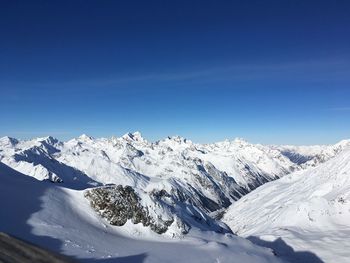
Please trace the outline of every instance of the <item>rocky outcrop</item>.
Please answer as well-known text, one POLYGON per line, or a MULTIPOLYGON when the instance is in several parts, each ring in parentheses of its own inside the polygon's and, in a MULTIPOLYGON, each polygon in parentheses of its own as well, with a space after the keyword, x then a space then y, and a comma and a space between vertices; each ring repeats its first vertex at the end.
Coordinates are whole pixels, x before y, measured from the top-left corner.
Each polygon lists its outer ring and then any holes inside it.
MULTIPOLYGON (((199 205, 188 195, 174 188, 169 192, 163 189, 159 190, 154 189, 148 192, 129 186, 115 185, 109 185, 90 189, 85 191, 85 196, 90 202, 91 207, 102 217, 106 219, 111 225, 122 226, 129 220, 134 224, 141 224, 146 227, 159 234, 167 233, 171 236, 180 236, 188 233, 192 225, 204 230, 209 230, 222 233, 231 233, 231 230, 224 224, 222 224, 208 215, 206 210, 199 208, 204 205, 199 205)), ((198 197, 200 202, 207 200, 203 195, 202 198, 198 197)))
MULTIPOLYGON (((125 224, 129 219, 134 224, 142 223, 143 226, 148 226, 155 232, 159 234, 165 233, 175 220, 173 216, 165 220, 160 214, 155 216, 150 213, 148 207, 141 204, 141 199, 132 187, 119 185, 116 186, 110 186, 100 187, 85 191, 85 196, 89 201, 92 208, 112 225, 121 226, 125 224)), ((185 233, 186 229, 183 229, 183 233, 185 233)))

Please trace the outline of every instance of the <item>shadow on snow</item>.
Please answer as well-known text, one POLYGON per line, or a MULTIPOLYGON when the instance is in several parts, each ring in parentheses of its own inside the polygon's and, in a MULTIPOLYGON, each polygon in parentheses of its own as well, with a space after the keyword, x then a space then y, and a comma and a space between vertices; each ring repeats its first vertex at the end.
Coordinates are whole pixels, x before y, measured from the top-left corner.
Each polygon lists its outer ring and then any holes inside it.
POLYGON ((87 263, 143 263, 147 256, 147 253, 140 253, 142 254, 127 256, 115 258, 97 259, 84 259, 83 261, 87 263))
POLYGON ((254 236, 251 236, 246 239, 250 240, 253 243, 257 245, 269 248, 273 250, 276 255, 282 259, 287 261, 291 263, 324 263, 317 255, 309 251, 296 251, 290 246, 280 237, 277 239, 273 241, 267 241, 263 240, 258 237, 254 236))
MULTIPOLYGON (((28 221, 32 215, 42 209, 42 198, 47 190, 52 186, 52 182, 45 182, 37 180, 21 173, 0 162, 0 175, 1 179, 0 190, 0 202, 1 206, 0 221, 0 231, 11 235, 57 253, 62 251, 63 244, 61 240, 46 236, 40 236, 33 234, 32 228, 29 224, 28 221)), ((111 262, 122 263, 130 263, 128 262, 142 263, 148 254, 144 253, 142 254, 132 255, 118 258, 98 259, 84 259, 72 258, 77 261, 88 262, 96 262, 107 263, 111 262)))

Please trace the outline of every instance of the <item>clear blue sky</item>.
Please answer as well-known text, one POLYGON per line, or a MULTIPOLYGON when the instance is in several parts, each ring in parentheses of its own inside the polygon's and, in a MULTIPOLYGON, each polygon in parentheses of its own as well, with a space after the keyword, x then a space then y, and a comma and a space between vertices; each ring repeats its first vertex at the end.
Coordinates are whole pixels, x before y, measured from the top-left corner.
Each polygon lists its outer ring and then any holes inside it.
POLYGON ((85 133, 96 137, 118 135, 131 131, 140 130, 147 139, 154 140, 170 135, 178 134, 198 142, 211 142, 227 138, 242 137, 252 142, 301 144, 332 143, 350 136, 350 1, 297 1, 242 1, 23 1, 3 0, 0 4, 0 136, 7 135, 22 138, 51 135, 64 140, 85 133))

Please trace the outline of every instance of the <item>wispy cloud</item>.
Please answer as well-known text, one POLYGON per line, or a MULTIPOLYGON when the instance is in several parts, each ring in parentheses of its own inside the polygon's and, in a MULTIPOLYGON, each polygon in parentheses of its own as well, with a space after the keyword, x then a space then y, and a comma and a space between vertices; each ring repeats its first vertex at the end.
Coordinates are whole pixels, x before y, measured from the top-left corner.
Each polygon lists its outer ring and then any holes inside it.
MULTIPOLYGON (((332 80, 332 84, 340 82, 344 85, 350 82, 350 63, 344 59, 334 58, 321 58, 313 60, 305 60, 270 62, 240 63, 221 65, 196 66, 179 69, 169 68, 153 72, 146 69, 141 73, 128 72, 123 74, 119 73, 113 73, 102 75, 82 77, 78 76, 74 79, 26 81, 9 81, 5 82, 0 80, 0 90, 4 91, 0 99, 0 106, 7 107, 11 105, 23 104, 34 101, 45 103, 47 96, 52 95, 52 91, 57 91, 57 97, 63 98, 65 95, 74 96, 96 94, 96 88, 101 92, 95 96, 105 96, 105 94, 114 94, 119 91, 128 90, 135 93, 141 90, 148 90, 152 91, 152 87, 160 87, 163 89, 169 89, 192 86, 198 89, 214 85, 219 88, 221 84, 230 84, 230 89, 249 88, 247 83, 251 83, 256 88, 266 89, 266 85, 280 83, 280 89, 283 89, 283 83, 295 83, 295 85, 301 85, 307 83, 315 86, 319 83, 320 89, 332 80)), ((344 108, 325 109, 336 111, 348 111, 349 106, 344 108)))
POLYGON ((91 88, 100 87, 99 88, 132 83, 159 82, 170 82, 194 80, 213 79, 221 79, 225 77, 232 79, 245 79, 275 77, 284 74, 289 74, 298 75, 303 74, 310 77, 315 76, 319 79, 323 74, 327 76, 337 74, 337 77, 348 76, 350 72, 350 65, 346 60, 340 59, 320 59, 316 60, 296 61, 289 61, 270 63, 258 63, 236 64, 215 66, 211 66, 204 68, 186 68, 179 70, 167 70, 163 72, 147 72, 139 74, 126 74, 128 75, 111 74, 94 78, 77 79, 65 81, 33 82, 13 82, 9 84, 17 84, 18 86, 27 85, 34 86, 40 88, 45 88, 53 86, 62 89, 79 89, 79 87, 93 87, 91 88))
POLYGON ((262 63, 234 64, 222 66, 212 66, 204 68, 191 68, 179 70, 171 70, 164 72, 159 72, 147 73, 136 75, 122 76, 112 75, 94 79, 82 79, 64 83, 52 83, 50 84, 65 86, 81 86, 100 87, 118 85, 122 85, 127 83, 160 82, 170 82, 194 80, 231 78, 232 79, 248 79, 274 77, 285 74, 300 75, 301 73, 310 77, 315 76, 320 80, 320 71, 323 75, 332 76, 336 73, 341 75, 348 76, 350 72, 350 65, 347 61, 339 59, 321 59, 319 60, 296 61, 290 62, 262 63))

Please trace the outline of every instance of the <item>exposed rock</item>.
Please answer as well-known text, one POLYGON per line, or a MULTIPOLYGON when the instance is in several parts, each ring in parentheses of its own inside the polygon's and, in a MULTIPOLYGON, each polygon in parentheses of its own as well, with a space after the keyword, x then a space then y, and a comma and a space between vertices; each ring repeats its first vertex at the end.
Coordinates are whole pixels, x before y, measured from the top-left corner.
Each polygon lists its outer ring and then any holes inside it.
POLYGON ((34 262, 43 263, 65 263, 74 262, 73 260, 65 256, 59 255, 29 243, 13 237, 8 235, 4 233, 0 233, 0 262, 23 263, 30 263, 34 262))
POLYGON ((149 226, 153 231, 159 234, 165 233, 175 220, 171 216, 170 219, 163 219, 161 215, 154 216, 150 214, 148 208, 141 204, 141 199, 132 187, 119 185, 115 186, 104 186, 85 191, 85 197, 89 199, 92 208, 104 218, 112 225, 121 226, 125 224, 129 220, 135 224, 141 223, 145 226, 149 226))
POLYGON ((90 202, 91 207, 102 217, 106 219, 111 225, 122 226, 129 220, 135 224, 142 223, 142 225, 148 227, 153 231, 159 234, 167 233, 173 236, 177 236, 187 234, 190 229, 194 225, 204 230, 210 230, 222 233, 231 233, 231 230, 225 225, 218 222, 207 214, 207 210, 214 210, 220 205, 208 202, 214 202, 198 193, 195 193, 200 203, 196 203, 189 195, 173 187, 170 193, 164 189, 158 190, 154 189, 148 193, 133 188, 129 186, 115 185, 106 186, 90 189, 85 191, 85 196, 90 202))

